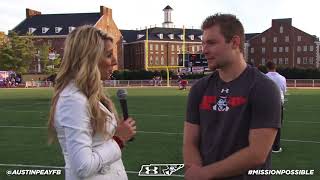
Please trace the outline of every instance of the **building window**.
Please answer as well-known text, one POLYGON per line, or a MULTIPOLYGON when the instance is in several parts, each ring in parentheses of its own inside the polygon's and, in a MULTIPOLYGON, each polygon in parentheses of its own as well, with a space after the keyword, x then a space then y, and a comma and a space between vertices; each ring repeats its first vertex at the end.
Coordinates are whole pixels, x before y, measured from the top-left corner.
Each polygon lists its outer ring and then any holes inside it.
POLYGON ((288 64, 288 58, 285 58, 285 64, 288 64))
POLYGON ((177 60, 177 64, 179 67, 179 57, 177 57, 176 62, 177 60))
POLYGON ((285 47, 285 52, 289 52, 289 47, 287 47, 289 46, 285 47))
POLYGON ((303 51, 306 52, 307 50, 307 46, 303 46, 303 51))
POLYGON ((264 37, 262 37, 262 43, 265 43, 266 42, 266 38, 264 37))
POLYGON ((261 62, 263 66, 264 64, 265 66, 265 58, 262 58, 261 62))
POLYGON ((300 64, 301 62, 301 58, 299 57, 297 57, 297 64, 300 64))
POLYGON ((277 51, 277 47, 273 47, 273 52, 276 53, 277 51))
POLYGON ((158 44, 155 44, 155 50, 158 51, 159 47, 158 49, 158 44))
POLYGON ((164 58, 165 57, 161 56, 161 65, 164 65, 164 58))
POLYGON ((171 45, 171 51, 175 51, 175 46, 173 45, 171 45))
POLYGON ((265 48, 264 47, 261 49, 263 54, 265 54, 265 48))
POLYGON ((254 53, 254 48, 253 47, 250 49, 251 53, 254 53))
POLYGON ((313 64, 313 57, 310 57, 309 60, 309 64, 313 64))
POLYGON ((277 43, 277 37, 274 37, 273 40, 274 43, 277 43))
POLYGON ((302 41, 301 40, 301 36, 298 36, 297 39, 298 42, 302 41))
POLYGON ((201 46, 198 45, 197 48, 197 52, 200 52, 201 50, 201 46))
POLYGON ((52 40, 48 40, 48 44, 51 48, 52 44, 52 40))
POLYGON ((194 53, 195 49, 195 47, 194 46, 190 47, 192 48, 192 53, 194 53))
MULTIPOLYGON (((277 64, 277 59, 275 58, 273 58, 273 63, 277 64)), ((281 57, 279 60, 279 62, 281 58, 282 61, 282 59, 281 57)))
POLYGON ((173 56, 171 56, 171 65, 174 65, 175 63, 175 57, 173 56))
POLYGON ((314 49, 314 48, 311 44, 310 49, 311 53, 314 49))
POLYGON ((251 63, 254 63, 254 59, 252 57, 251 59, 251 63))
POLYGON ((281 57, 279 60, 279 64, 283 64, 283 59, 281 57))
POLYGON ((297 46, 297 52, 301 52, 301 46, 297 46))
POLYGON ((283 52, 283 47, 279 47, 279 52, 283 52))
POLYGON ((154 57, 150 56, 149 63, 151 66, 153 63, 153 58, 154 57))
POLYGON ((303 57, 303 64, 307 64, 308 62, 308 61, 307 57, 303 57))
POLYGON ((189 39, 192 40, 194 40, 194 35, 189 35, 189 39))
POLYGON ((155 65, 159 65, 159 57, 157 55, 155 58, 155 65))
POLYGON ((289 36, 285 36, 285 42, 289 42, 289 36))
POLYGON ((161 47, 161 51, 164 51, 164 45, 162 44, 159 46, 161 47))
POLYGON ((283 26, 280 26, 280 33, 283 33, 283 26))
POLYGON ((149 48, 151 52, 153 49, 153 44, 149 44, 149 48))

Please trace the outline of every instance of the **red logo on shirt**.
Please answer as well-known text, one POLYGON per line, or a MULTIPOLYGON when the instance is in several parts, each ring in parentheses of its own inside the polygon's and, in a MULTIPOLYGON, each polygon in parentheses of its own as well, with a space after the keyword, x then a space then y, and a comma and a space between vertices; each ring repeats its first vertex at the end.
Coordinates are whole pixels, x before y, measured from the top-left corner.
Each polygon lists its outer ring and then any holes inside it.
MULTIPOLYGON (((237 107, 242 105, 246 103, 247 102, 247 98, 240 96, 233 96, 227 97, 225 96, 216 98, 218 97, 216 96, 203 96, 202 100, 199 106, 200 110, 205 110, 210 111, 214 109, 215 110, 216 108, 212 108, 217 106, 222 107, 220 104, 217 104, 217 99, 221 100, 222 99, 226 99, 227 104, 223 104, 225 105, 223 106, 228 108, 222 108, 224 111, 228 111, 229 108, 237 107)), ((220 111, 221 108, 217 108, 220 111)))

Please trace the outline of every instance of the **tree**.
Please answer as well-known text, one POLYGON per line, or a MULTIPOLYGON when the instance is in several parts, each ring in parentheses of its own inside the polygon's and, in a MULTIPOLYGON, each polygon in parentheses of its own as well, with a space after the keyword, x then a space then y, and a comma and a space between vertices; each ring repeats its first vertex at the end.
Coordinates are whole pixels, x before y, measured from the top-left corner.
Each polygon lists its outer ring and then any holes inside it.
POLYGON ((18 73, 26 73, 34 59, 35 52, 35 48, 32 41, 31 36, 20 37, 17 33, 13 32, 10 32, 8 36, 9 37, 9 41, 5 43, 1 48, 0 46, 0 69, 3 70, 14 71, 18 73))

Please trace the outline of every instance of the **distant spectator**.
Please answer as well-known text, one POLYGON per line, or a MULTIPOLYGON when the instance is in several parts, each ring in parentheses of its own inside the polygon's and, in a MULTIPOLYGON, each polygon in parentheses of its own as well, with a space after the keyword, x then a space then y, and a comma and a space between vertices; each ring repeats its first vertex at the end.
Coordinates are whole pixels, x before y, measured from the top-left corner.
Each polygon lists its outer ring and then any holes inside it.
MULTIPOLYGON (((283 113, 284 97, 286 93, 287 89, 286 88, 286 78, 278 73, 277 71, 276 73, 276 66, 274 62, 270 61, 266 63, 266 65, 268 73, 266 74, 270 79, 274 81, 279 88, 280 92, 281 100, 281 125, 283 122, 283 113)), ((273 153, 277 153, 282 152, 282 147, 281 149, 280 143, 281 129, 280 127, 277 133, 276 138, 273 145, 272 151, 273 153)))

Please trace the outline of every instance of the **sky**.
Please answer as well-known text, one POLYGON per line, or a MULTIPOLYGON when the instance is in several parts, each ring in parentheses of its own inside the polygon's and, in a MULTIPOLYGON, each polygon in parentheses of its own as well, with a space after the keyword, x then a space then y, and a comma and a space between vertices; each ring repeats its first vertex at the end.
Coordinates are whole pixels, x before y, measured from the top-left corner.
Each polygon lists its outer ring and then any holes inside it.
POLYGON ((202 21, 208 16, 217 13, 230 13, 236 15, 240 20, 244 26, 246 33, 260 33, 271 27, 271 20, 281 18, 292 18, 292 25, 312 35, 320 36, 320 26, 319 15, 320 1, 318 0, 224 0, 131 0, 56 0, 52 1, 44 0, 1 0, 0 7, 0 31, 4 31, 7 35, 8 30, 12 29, 25 19, 25 9, 28 8, 39 11, 43 14, 76 13, 99 12, 100 5, 108 7, 113 10, 113 18, 119 29, 139 29, 148 26, 156 26, 160 27, 164 21, 163 8, 169 5, 173 8, 172 17, 175 27, 182 27, 183 25, 188 28, 200 28, 202 21))

